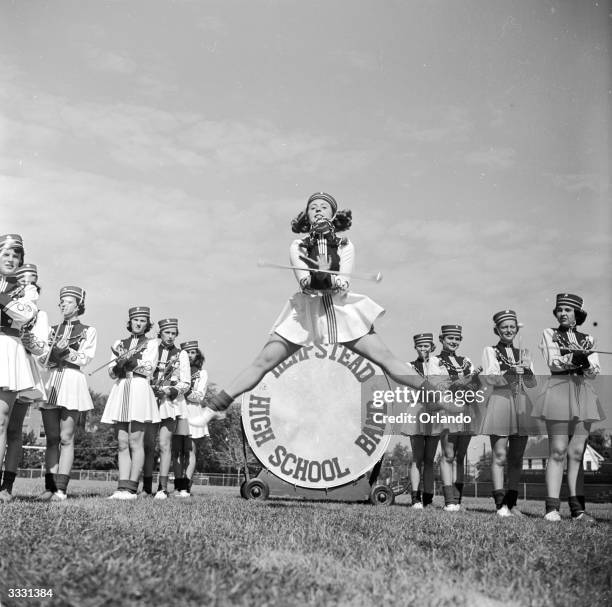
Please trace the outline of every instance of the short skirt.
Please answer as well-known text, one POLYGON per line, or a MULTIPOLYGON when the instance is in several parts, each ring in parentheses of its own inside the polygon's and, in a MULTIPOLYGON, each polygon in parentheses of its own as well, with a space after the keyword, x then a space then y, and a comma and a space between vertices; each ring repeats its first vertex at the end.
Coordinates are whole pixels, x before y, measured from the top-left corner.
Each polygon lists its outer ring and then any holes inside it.
POLYGON ((144 423, 157 423, 161 421, 158 404, 148 380, 143 377, 136 376, 120 379, 115 382, 108 397, 101 421, 108 424, 121 423, 134 421, 144 423))
POLYGON ((340 292, 334 293, 324 292, 313 294, 298 292, 288 300, 272 328, 271 333, 277 333, 290 342, 302 346, 318 344, 344 343, 355 340, 369 333, 376 319, 384 314, 384 309, 367 296, 349 292, 340 292))
POLYGON ((510 388, 502 387, 493 389, 485 409, 479 434, 485 435, 510 436, 514 435, 525 436, 539 436, 546 432, 541 421, 533 417, 533 404, 528 395, 524 392, 517 394, 510 388))
POLYGON ((594 389, 592 381, 584 376, 576 375, 553 375, 546 379, 542 387, 542 391, 537 398, 533 411, 533 416, 543 420, 558 421, 572 421, 593 422, 604 421, 606 417, 599 398, 594 389))
POLYGON ((47 393, 47 400, 40 405, 40 409, 51 409, 61 407, 75 411, 88 411, 93 409, 94 407, 84 373, 77 369, 66 367, 62 369, 54 369, 50 374, 45 385, 45 389, 47 393))
POLYGON ((28 354, 28 360, 30 364, 32 375, 34 379, 34 385, 32 388, 18 392, 18 398, 20 399, 34 402, 37 401, 47 400, 47 395, 45 387, 46 381, 43 377, 43 373, 46 377, 46 372, 42 370, 32 355, 28 354))
POLYGON ((178 419, 180 418, 187 419, 188 414, 187 409, 187 404, 184 396, 180 395, 172 401, 166 397, 162 398, 159 402, 159 413, 161 420, 168 419, 178 419))
MULTIPOLYGON (((190 430, 189 435, 194 439, 199 439, 210 436, 208 425, 202 426, 195 426, 190 424, 190 430)), ((187 406, 188 420, 201 416, 202 412, 202 407, 196 404, 188 403, 187 406)))
POLYGON ((13 392, 17 392, 29 389, 35 386, 35 380, 33 376, 28 354, 21 341, 18 337, 0 333, 0 390, 13 392))

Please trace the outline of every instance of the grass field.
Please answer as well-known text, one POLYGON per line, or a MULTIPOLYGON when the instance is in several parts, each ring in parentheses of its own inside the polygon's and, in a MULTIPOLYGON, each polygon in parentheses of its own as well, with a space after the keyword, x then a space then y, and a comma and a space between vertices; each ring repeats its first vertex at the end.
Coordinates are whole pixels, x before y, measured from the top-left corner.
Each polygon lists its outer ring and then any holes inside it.
POLYGON ((370 605, 374 604, 440 606, 551 605, 609 605, 612 601, 612 505, 588 505, 600 523, 591 528, 566 520, 556 524, 543 522, 541 502, 518 502, 528 517, 504 519, 494 517, 492 499, 467 499, 467 512, 444 513, 438 497, 434 509, 411 511, 404 495, 394 507, 299 501, 244 501, 235 489, 197 487, 191 500, 170 499, 162 502, 143 498, 130 503, 103 500, 115 487, 110 483, 72 482, 70 499, 62 503, 37 503, 34 498, 42 489, 42 481, 17 480, 14 493, 21 498, 0 507, 3 526, 0 571, 0 605, 72 605, 82 607, 132 605, 370 605), (52 589, 53 599, 9 598, 9 588, 52 589))

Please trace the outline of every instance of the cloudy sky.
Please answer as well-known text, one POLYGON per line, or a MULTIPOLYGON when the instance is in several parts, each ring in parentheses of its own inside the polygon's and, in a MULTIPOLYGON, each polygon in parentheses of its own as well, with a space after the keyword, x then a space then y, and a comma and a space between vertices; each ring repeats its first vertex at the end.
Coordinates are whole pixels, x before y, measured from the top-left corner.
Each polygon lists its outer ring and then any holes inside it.
MULTIPOLYGON (((412 335, 450 322, 464 325, 463 353, 479 361, 483 346, 494 342, 490 317, 508 306, 520 312, 525 346, 535 349, 542 329, 554 323, 551 311, 557 291, 581 293, 590 316, 585 325, 606 349, 612 349, 610 265, 612 259, 609 134, 612 93, 610 62, 611 3, 565 0, 363 1, 129 1, 75 0, 5 2, 0 7, 0 231, 23 234, 28 261, 39 264, 42 306, 56 322, 59 286, 76 283, 88 290, 86 321, 99 329, 97 365, 107 359, 111 342, 124 335, 128 306, 151 305, 154 320, 177 315, 183 340, 197 338, 203 343, 211 379, 223 386, 258 352, 274 319, 296 286, 291 272, 256 268, 257 258, 285 264, 292 236, 288 224, 313 191, 328 191, 355 214, 350 236, 357 248, 357 271, 383 271, 383 283, 354 283, 354 290, 368 294, 388 309, 376 329, 401 359, 413 359, 412 335)), ((102 371, 91 381, 95 390, 108 392, 111 382, 102 371)), ((605 358, 604 370, 611 373, 612 357, 605 358)), ((539 353, 535 369, 546 372, 539 353)))

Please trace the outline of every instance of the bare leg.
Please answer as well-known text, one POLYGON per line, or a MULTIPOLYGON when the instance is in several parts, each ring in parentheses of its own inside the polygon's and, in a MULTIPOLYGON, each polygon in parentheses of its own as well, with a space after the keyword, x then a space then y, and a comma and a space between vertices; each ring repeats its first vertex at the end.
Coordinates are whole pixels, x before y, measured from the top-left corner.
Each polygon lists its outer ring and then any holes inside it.
POLYGON ((165 419, 161 421, 159 433, 160 455, 160 477, 168 478, 171 462, 172 454, 171 449, 173 429, 175 425, 175 421, 171 419, 165 419))
POLYGON ((196 466, 196 440, 189 438, 189 442, 188 445, 189 449, 188 456, 188 464, 186 472, 186 477, 191 480, 195 472, 196 466))
POLYGON ((448 431, 444 431, 441 436, 442 458, 440 464, 440 469, 443 486, 450 486, 453 482, 453 464, 455 460, 455 446, 453 436, 449 435, 448 431))
POLYGON ((129 442, 129 450, 131 454, 131 466, 129 472, 129 480, 138 483, 144 464, 144 444, 145 424, 140 422, 133 421, 130 423, 129 442))
POLYGON ((415 435, 410 437, 412 452, 412 462, 410 470, 410 478, 412 489, 412 491, 418 491, 421 479, 421 474, 420 472, 423 462, 425 446, 425 437, 422 435, 415 435))
POLYGON ((62 474, 69 475, 72 468, 74 457, 74 435, 79 415, 79 411, 69 410, 62 408, 60 410, 60 436, 61 446, 58 470, 58 474, 62 474))
POLYGON ((586 424, 579 422, 573 430, 573 434, 569 440, 567 454, 568 458, 567 473, 567 480, 570 496, 582 495, 583 493, 578 491, 578 489, 583 490, 583 487, 578 487, 579 476, 584 476, 580 474, 583 468, 583 459, 590 428, 590 424, 586 424))
POLYGON ((378 335, 373 331, 353 341, 343 344, 349 349, 366 358, 371 362, 382 368, 385 373, 398 383, 409 387, 418 389, 423 382, 422 378, 414 375, 408 365, 396 357, 389 349, 378 335))
POLYGON ((507 458, 507 447, 508 437, 492 435, 490 438, 492 453, 491 472, 494 491, 501 491, 504 487, 504 468, 507 458))
POLYGON ((568 449, 569 437, 558 433, 558 425, 553 422, 547 422, 547 427, 549 442, 549 457, 546 469, 546 478, 547 496, 551 498, 559 498, 566 458, 568 449))
POLYGON ((129 445, 129 426, 128 422, 121 422, 117 424, 117 431, 116 435, 118 443, 118 464, 119 480, 123 481, 128 480, 131 466, 131 459, 129 445))
POLYGON ((227 394, 234 398, 251 389, 257 385, 265 375, 268 372, 282 362, 301 348, 301 346, 291 343, 276 333, 275 332, 252 363, 237 376, 231 383, 226 390, 227 394))

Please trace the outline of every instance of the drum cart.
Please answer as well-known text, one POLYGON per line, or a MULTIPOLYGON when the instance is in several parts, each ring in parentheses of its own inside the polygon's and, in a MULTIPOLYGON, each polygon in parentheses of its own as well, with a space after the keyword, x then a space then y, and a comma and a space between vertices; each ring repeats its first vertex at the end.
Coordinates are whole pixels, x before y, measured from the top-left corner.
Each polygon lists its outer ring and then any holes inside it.
POLYGON ((258 458, 262 468, 254 477, 250 474, 248 466, 247 449, 247 441, 243 426, 241 422, 243 451, 243 471, 245 479, 240 486, 241 497, 248 500, 264 500, 270 497, 287 499, 298 498, 314 501, 367 502, 377 506, 388 506, 393 504, 395 500, 395 494, 389 485, 377 482, 384 458, 377 461, 371 470, 363 476, 344 485, 337 487, 325 489, 315 489, 296 486, 279 478, 269 471, 258 458))
POLYGON ((241 430, 244 478, 240 488, 241 496, 246 499, 291 498, 353 502, 369 502, 375 505, 391 505, 396 497, 392 489, 379 480, 383 459, 390 440, 387 421, 375 421, 376 413, 387 411, 373 406, 373 390, 389 389, 389 378, 378 373, 373 365, 340 344, 304 347, 267 374, 253 390, 242 395, 241 412, 241 430), (253 477, 248 468, 247 444, 262 468, 253 477))

